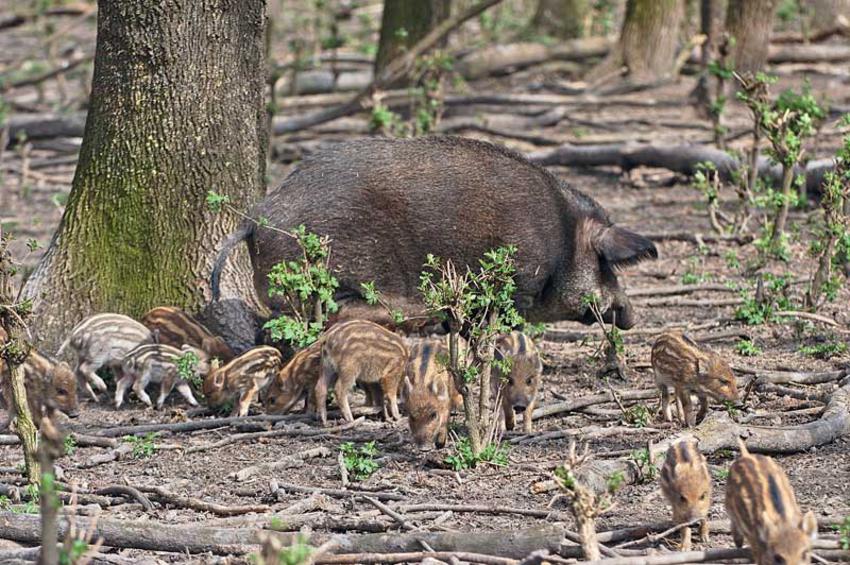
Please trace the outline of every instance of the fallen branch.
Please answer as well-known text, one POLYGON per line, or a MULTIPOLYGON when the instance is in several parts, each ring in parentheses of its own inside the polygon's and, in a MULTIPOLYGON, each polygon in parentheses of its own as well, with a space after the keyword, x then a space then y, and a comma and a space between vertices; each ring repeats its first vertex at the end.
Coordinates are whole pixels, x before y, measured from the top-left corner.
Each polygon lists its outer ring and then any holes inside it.
POLYGON ((818 63, 822 62, 833 63, 838 63, 850 61, 850 46, 843 44, 809 44, 791 45, 781 44, 779 45, 771 45, 769 49, 768 60, 771 64, 790 63, 818 63))
POLYGON ((323 446, 309 449, 295 455, 287 457, 282 460, 264 463, 257 465, 244 468, 229 474, 228 477, 238 481, 243 481, 256 475, 269 475, 273 471, 299 466, 303 464, 306 459, 322 457, 330 457, 331 451, 326 447, 323 446))
POLYGON ((333 497, 338 498, 360 497, 367 496, 383 501, 398 501, 405 500, 405 496, 396 493, 363 491, 325 488, 305 486, 287 483, 281 483, 277 486, 282 490, 295 493, 318 494, 322 494, 333 497))
MULTIPOLYGON (((666 326, 634 329, 623 332, 623 338, 628 340, 634 337, 656 336, 669 331, 678 331, 693 332, 711 329, 732 321, 727 319, 719 319, 714 321, 693 325, 678 323, 671 324, 666 326)), ((545 341, 562 342, 569 342, 582 341, 588 339, 603 338, 598 330, 588 330, 568 331, 557 329, 546 330, 544 337, 545 341)))
POLYGON ((674 232, 652 232, 641 234, 649 239, 656 242, 673 241, 682 241, 699 245, 703 243, 710 243, 729 242, 744 245, 751 243, 754 238, 751 234, 737 235, 706 233, 674 232))
MULTIPOLYGON (((637 428, 620 426, 608 427, 591 426, 587 428, 571 429, 565 429, 533 434, 529 434, 512 438, 507 442, 510 444, 524 444, 538 443, 557 439, 570 438, 577 438, 582 441, 586 441, 614 436, 621 436, 631 434, 643 434, 659 432, 660 430, 652 428, 637 428)), ((588 407, 583 407, 578 410, 583 410, 588 407)), ((616 414, 620 415, 619 410, 616 414)))
POLYGON ((677 299, 659 298, 657 299, 650 299, 640 303, 641 306, 658 307, 658 306, 671 307, 688 307, 707 308, 737 306, 744 304, 744 298, 716 299, 712 300, 706 299, 677 299))
POLYGON ((733 293, 737 292, 735 289, 719 283, 707 283, 704 284, 678 285, 655 287, 628 289, 626 293, 630 298, 641 297, 674 296, 688 294, 699 292, 714 292, 733 293))
POLYGON ((748 548, 734 549, 711 549, 703 551, 678 552, 660 555, 633 557, 613 558, 585 562, 585 565, 675 565, 689 563, 697 563, 719 561, 742 558, 750 558, 750 552, 748 548))
MULTIPOLYGON (((667 169, 691 177, 698 169, 699 164, 710 161, 716 167, 721 179, 730 182, 742 167, 741 162, 728 153, 707 145, 673 145, 630 143, 623 144, 583 145, 565 144, 555 149, 536 152, 526 155, 531 160, 545 166, 582 166, 586 167, 607 166, 617 166, 626 171, 642 166, 667 169)), ((804 175, 808 194, 818 194, 825 173, 833 168, 833 162, 830 158, 810 161, 806 166, 795 171, 795 175, 804 175)), ((778 184, 781 179, 781 167, 774 165, 766 158, 760 158, 758 167, 760 178, 771 179, 778 184)))
POLYGON ((99 489, 94 493, 98 495, 115 495, 129 497, 135 500, 141 504, 144 511, 149 512, 153 510, 153 505, 149 499, 139 490, 129 485, 112 485, 99 489))
POLYGON ((119 426, 94 430, 98 436, 111 437, 121 437, 131 435, 142 435, 153 432, 159 432, 182 433, 224 427, 246 422, 266 421, 273 422, 304 419, 301 415, 262 415, 239 417, 229 417, 174 423, 149 424, 130 426, 119 426))
POLYGON ((427 558, 450 562, 454 560, 487 565, 519 565, 519 560, 478 553, 449 551, 422 551, 418 552, 390 553, 351 553, 347 554, 325 555, 313 561, 318 564, 356 564, 361 563, 366 564, 420 562, 427 558))
POLYGON ((253 432, 230 435, 216 442, 194 446, 186 450, 187 454, 195 453, 219 448, 236 443, 276 437, 325 437, 329 435, 354 428, 365 421, 365 417, 361 417, 351 422, 347 422, 339 426, 327 428, 289 429, 276 429, 267 431, 253 432))
MULTIPOLYGON (((94 528, 94 538, 102 537, 104 546, 111 547, 182 553, 205 553, 209 552, 220 555, 238 555, 250 552, 257 543, 256 529, 234 529, 210 528, 194 525, 179 526, 151 521, 122 521, 99 517, 94 528)), ((41 538, 40 516, 0 512, 0 538, 23 543, 40 543, 41 538)), ((69 525, 68 518, 63 516, 58 519, 58 536, 63 537, 68 533, 69 525)), ((295 534, 277 534, 292 544, 296 538, 295 534)))
POLYGON ((139 487, 139 490, 149 494, 152 494, 163 503, 182 508, 185 508, 201 512, 207 512, 221 516, 231 516, 252 513, 263 513, 267 512, 271 509, 266 505, 227 506, 209 502, 196 498, 169 492, 161 487, 139 487))
POLYGON ((84 63, 89 62, 94 58, 90 55, 76 57, 63 62, 55 68, 46 71, 35 76, 5 84, 0 88, 0 92, 7 92, 13 89, 37 85, 45 81, 65 73, 84 63))
POLYGON ((509 72, 553 60, 572 61, 580 61, 606 55, 611 47, 611 39, 600 37, 593 37, 560 42, 550 46, 539 43, 517 43, 502 45, 497 44, 474 51, 457 62, 456 68, 464 78, 471 80, 502 73, 509 72))
MULTIPOLYGON (((534 410, 532 414, 532 419, 535 420, 574 411, 594 405, 610 402, 614 402, 614 395, 610 392, 584 397, 576 399, 542 406, 534 410)), ((633 390, 621 391, 617 393, 622 400, 643 400, 658 397, 658 392, 654 389, 647 390, 633 390)))

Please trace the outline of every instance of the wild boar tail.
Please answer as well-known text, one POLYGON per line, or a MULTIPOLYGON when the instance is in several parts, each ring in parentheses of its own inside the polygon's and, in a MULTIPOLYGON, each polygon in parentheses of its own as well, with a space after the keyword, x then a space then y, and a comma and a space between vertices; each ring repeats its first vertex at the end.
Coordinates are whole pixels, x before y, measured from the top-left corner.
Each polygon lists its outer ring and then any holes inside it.
POLYGON ((69 345, 71 341, 74 336, 73 331, 63 342, 60 347, 55 354, 55 358, 61 359, 64 352, 69 345))
POLYGON ((225 239, 219 251, 214 263, 211 278, 211 286, 213 301, 217 301, 220 297, 220 284, 221 274, 227 259, 234 248, 241 242, 246 240, 253 235, 255 224, 251 220, 246 220, 232 233, 225 239))

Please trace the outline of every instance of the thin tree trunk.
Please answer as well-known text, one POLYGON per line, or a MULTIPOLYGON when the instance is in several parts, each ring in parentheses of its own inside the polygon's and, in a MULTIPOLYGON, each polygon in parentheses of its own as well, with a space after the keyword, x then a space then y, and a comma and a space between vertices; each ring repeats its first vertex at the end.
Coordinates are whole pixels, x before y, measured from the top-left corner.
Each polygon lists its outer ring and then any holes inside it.
POLYGON ((531 25, 537 31, 562 39, 575 39, 584 37, 589 23, 590 5, 588 0, 539 0, 531 25))
MULTIPOLYGON (((66 211, 49 249, 25 287, 25 295, 34 299, 34 322, 41 342, 54 347, 72 325, 93 312, 112 311, 138 316, 153 306, 177 305, 197 313, 209 303, 209 278, 216 249, 238 222, 236 217, 218 216, 207 209, 205 198, 210 189, 229 197, 232 204, 243 209, 263 194, 267 137, 265 108, 263 45, 265 21, 263 0, 222 3, 215 0, 144 0, 125 2, 99 1, 98 30, 92 93, 80 157, 66 211)), ((223 326, 241 337, 237 345, 252 343, 254 320, 244 302, 233 300, 216 303, 217 316, 227 318, 223 326)), ((244 253, 230 267, 235 273, 225 279, 235 281, 225 296, 252 296, 251 271, 244 253)))
POLYGON ((794 167, 790 166, 783 167, 782 188, 782 192, 783 196, 782 203, 777 213, 772 232, 771 245, 773 249, 778 249, 782 241, 782 237, 785 232, 790 205, 791 189, 793 184, 794 174, 794 167))
POLYGON ((14 263, 7 248, 9 240, 0 227, 0 380, 6 403, 14 406, 15 420, 15 431, 20 440, 24 455, 26 476, 29 483, 37 485, 40 480, 40 468, 38 460, 38 435, 29 406, 22 363, 27 357, 30 347, 25 335, 26 331, 22 317, 23 313, 15 302, 12 281, 14 270, 14 263))
POLYGON ((450 11, 450 0, 385 0, 380 33, 379 45, 375 62, 375 76, 379 74, 389 62, 423 38, 440 22, 448 18, 450 11))
POLYGON ((774 15, 779 3, 778 0, 729 0, 726 18, 726 30, 734 40, 734 44, 731 50, 731 59, 734 69, 740 73, 756 73, 762 69, 767 60, 774 15))
POLYGON ((675 67, 676 51, 681 23, 684 16, 684 3, 680 0, 627 0, 625 17, 618 45, 604 61, 589 73, 588 80, 597 81, 625 66, 630 81, 637 83, 658 81, 670 75, 675 67))

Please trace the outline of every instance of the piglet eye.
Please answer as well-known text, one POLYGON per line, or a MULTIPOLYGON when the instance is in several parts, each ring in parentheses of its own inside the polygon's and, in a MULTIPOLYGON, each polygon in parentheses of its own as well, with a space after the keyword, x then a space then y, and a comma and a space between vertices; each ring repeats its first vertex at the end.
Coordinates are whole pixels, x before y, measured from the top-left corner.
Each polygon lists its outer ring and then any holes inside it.
POLYGON ((684 495, 680 495, 680 498, 681 502, 686 503, 687 501, 686 497, 684 495))
POLYGON ((430 420, 433 421, 437 419, 437 414, 436 412, 432 412, 430 416, 430 420))
POLYGON ((526 381, 527 386, 532 384, 532 378, 528 378, 526 381))
POLYGON ((706 499, 707 493, 702 493, 701 497, 700 495, 700 500, 702 501, 706 499))

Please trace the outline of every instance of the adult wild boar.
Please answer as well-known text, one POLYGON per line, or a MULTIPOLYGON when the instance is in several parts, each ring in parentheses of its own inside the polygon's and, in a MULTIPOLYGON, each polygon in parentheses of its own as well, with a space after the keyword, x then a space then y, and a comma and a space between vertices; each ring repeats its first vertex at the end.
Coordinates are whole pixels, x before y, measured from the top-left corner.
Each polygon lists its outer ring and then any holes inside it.
MULTIPOLYGON (((581 297, 594 292, 600 299, 605 318, 626 330, 635 324, 632 308, 618 282, 616 268, 658 255, 654 244, 644 237, 613 224, 603 208, 590 197, 574 189, 543 168, 502 147, 466 138, 446 136, 403 139, 368 138, 337 144, 307 158, 253 210, 252 216, 267 218, 271 226, 287 230, 303 224, 311 232, 331 237, 331 266, 339 281, 340 318, 350 318, 345 309, 365 318, 360 282, 374 281, 389 303, 409 316, 423 314, 417 288, 427 253, 475 267, 486 251, 509 243, 517 246, 517 305, 531 321, 577 320, 592 324, 593 318, 581 297)), ((281 306, 268 297, 268 273, 276 263, 301 257, 296 242, 285 234, 246 222, 225 241, 215 264, 212 279, 213 295, 217 298, 219 278, 227 255, 242 239, 249 242, 257 292, 273 307, 281 306)), ((386 315, 383 309, 376 308, 372 320, 386 315)))

